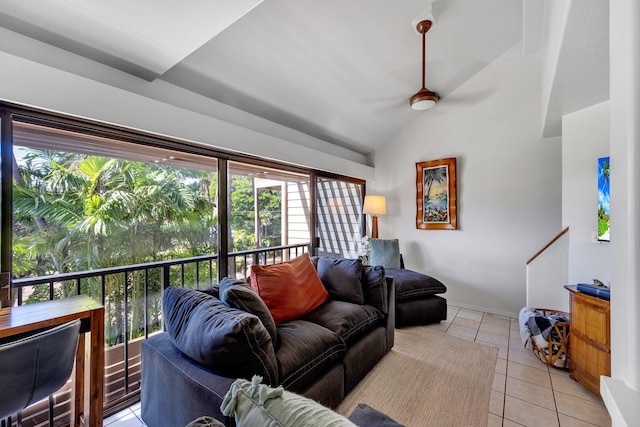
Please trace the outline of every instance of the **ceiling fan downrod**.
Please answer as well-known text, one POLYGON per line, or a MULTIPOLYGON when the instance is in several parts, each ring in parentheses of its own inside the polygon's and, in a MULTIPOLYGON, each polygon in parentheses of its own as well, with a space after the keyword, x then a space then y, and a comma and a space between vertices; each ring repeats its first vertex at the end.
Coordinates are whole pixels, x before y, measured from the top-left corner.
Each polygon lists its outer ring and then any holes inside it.
POLYGON ((419 92, 412 96, 410 102, 411 108, 415 110, 426 110, 432 108, 439 100, 438 94, 426 88, 425 80, 426 70, 426 34, 432 26, 432 21, 428 20, 423 20, 417 24, 416 30, 422 34, 422 49, 423 53, 422 58, 422 86, 419 92))

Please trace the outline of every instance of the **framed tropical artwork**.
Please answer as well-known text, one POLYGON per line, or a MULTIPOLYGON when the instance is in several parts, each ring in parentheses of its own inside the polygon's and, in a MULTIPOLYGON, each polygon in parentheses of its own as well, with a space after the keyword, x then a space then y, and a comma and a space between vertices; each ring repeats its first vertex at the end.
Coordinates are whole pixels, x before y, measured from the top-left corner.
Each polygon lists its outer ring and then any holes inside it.
POLYGON ((448 158, 444 159, 416 163, 416 186, 417 202, 416 225, 417 229, 445 229, 450 230, 457 229, 456 169, 456 158, 448 158))
POLYGON ((598 158, 598 237, 598 241, 610 241, 610 202, 609 181, 610 159, 609 157, 598 158))

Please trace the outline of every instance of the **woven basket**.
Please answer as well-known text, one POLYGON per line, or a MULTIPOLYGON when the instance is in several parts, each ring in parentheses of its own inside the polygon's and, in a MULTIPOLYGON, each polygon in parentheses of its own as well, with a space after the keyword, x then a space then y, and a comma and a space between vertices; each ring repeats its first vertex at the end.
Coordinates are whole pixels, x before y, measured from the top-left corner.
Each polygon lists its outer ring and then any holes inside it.
MULTIPOLYGON (((547 342, 548 348, 542 348, 538 347, 533 339, 529 339, 534 355, 539 359, 548 365, 564 369, 569 369, 569 322, 565 322, 557 321, 553 327, 554 333, 549 334, 547 342), (555 347, 557 350, 553 351, 555 347)), ((541 308, 537 308, 533 310, 545 316, 556 315, 560 315, 568 319, 570 314, 560 311, 541 308)))

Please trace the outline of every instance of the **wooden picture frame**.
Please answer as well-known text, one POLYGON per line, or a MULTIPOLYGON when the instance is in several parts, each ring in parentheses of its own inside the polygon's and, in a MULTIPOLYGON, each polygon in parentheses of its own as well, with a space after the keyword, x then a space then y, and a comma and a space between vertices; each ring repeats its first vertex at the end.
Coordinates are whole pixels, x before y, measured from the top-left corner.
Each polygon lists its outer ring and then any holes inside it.
POLYGON ((440 229, 453 230, 457 229, 457 208, 456 185, 456 157, 416 163, 416 201, 417 205, 416 216, 416 229, 440 229))

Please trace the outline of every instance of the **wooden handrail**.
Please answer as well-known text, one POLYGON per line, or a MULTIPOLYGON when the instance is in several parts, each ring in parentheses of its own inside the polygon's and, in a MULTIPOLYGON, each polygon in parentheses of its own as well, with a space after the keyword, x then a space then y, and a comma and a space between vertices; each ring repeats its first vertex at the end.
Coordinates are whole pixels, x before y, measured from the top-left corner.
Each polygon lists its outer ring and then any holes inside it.
POLYGON ((557 235, 548 243, 531 258, 527 261, 527 265, 531 263, 533 261, 547 249, 552 245, 561 237, 567 232, 569 231, 569 227, 568 227, 563 230, 557 235))

